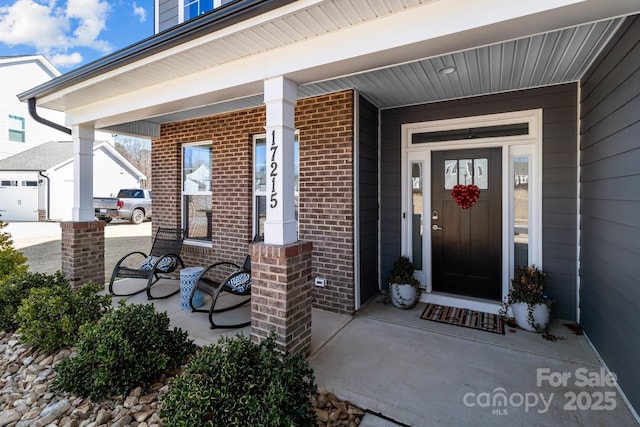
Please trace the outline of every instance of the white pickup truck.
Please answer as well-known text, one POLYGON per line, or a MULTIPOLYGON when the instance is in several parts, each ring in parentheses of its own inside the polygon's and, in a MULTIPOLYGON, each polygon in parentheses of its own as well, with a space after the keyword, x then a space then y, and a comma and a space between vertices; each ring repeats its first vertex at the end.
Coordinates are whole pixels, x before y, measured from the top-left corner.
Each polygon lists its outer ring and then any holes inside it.
POLYGON ((151 219, 152 191, 148 189, 121 189, 116 197, 98 197, 93 199, 94 209, 96 218, 108 222, 115 218, 128 220, 135 224, 140 224, 146 219, 151 219))

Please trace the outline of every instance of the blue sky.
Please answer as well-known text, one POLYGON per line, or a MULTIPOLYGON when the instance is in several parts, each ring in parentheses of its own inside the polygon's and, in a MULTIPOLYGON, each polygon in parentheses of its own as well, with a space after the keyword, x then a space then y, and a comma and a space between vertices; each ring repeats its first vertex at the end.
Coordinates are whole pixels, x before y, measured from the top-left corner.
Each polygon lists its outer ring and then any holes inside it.
POLYGON ((0 56, 43 54, 63 73, 88 63, 153 35, 154 23, 153 0, 0 0, 0 56))

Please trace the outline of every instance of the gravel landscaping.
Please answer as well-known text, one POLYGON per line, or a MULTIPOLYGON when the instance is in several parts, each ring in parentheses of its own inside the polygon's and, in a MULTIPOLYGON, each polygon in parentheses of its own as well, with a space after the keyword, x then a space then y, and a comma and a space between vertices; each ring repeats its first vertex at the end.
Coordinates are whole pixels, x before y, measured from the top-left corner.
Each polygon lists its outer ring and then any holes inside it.
MULTIPOLYGON (((94 403, 88 399, 71 396, 57 392, 50 387, 55 375, 54 366, 60 361, 72 355, 72 349, 63 349, 52 354, 46 354, 32 346, 21 344, 19 335, 0 331, 0 403, 0 427, 43 427, 47 426, 70 427, 96 427, 100 426, 117 427, 159 427, 163 424, 157 413, 160 403, 158 398, 169 390, 170 377, 163 375, 144 390, 140 387, 134 389, 126 396, 94 403)), ((326 390, 321 389, 311 398, 314 411, 318 418, 318 426, 337 426, 354 427, 359 424, 364 414, 361 410, 347 402, 340 401, 336 396, 326 390)))

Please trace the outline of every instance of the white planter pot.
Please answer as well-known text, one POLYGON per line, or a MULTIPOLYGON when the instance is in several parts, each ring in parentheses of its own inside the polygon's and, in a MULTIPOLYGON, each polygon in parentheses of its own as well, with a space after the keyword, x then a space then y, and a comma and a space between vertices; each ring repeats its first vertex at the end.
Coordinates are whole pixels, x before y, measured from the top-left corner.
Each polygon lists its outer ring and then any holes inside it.
POLYGON ((389 290, 392 304, 397 308, 406 309, 411 308, 417 303, 418 297, 418 293, 415 287, 409 284, 404 284, 392 283, 389 290))
POLYGON ((516 322, 519 327, 530 332, 537 332, 546 329, 550 319, 550 308, 545 304, 537 304, 533 306, 533 324, 531 324, 528 315, 528 303, 515 303, 510 305, 516 322))

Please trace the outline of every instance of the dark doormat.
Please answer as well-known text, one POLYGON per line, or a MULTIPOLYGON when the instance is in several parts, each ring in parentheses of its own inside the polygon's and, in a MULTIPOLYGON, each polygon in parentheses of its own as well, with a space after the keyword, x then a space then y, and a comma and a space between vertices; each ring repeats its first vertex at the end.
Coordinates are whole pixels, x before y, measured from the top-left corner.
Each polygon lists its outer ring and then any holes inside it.
POLYGON ((498 315, 468 309, 452 307, 429 303, 426 307, 421 316, 422 319, 480 330, 505 335, 502 317, 498 315))

